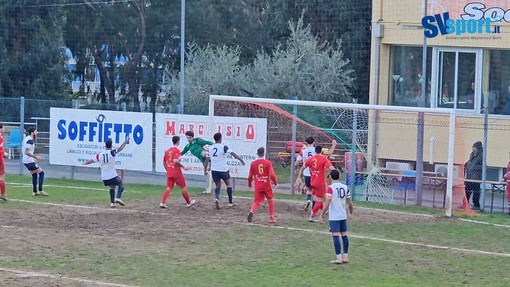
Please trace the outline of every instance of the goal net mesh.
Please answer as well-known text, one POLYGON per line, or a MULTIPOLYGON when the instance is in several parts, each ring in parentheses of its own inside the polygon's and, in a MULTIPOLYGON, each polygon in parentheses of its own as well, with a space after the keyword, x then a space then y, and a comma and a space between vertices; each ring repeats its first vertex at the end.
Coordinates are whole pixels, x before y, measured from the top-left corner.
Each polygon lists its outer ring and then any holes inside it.
MULTIPOLYGON (((293 123, 295 123, 295 149, 298 153, 306 137, 311 136, 315 137, 315 144, 330 148, 334 139, 338 144, 330 158, 335 167, 344 171, 342 180, 353 188, 354 200, 360 200, 393 204, 416 204, 437 207, 445 207, 448 199, 446 198, 449 131, 449 114, 423 113, 423 176, 420 195, 417 193, 416 178, 419 116, 417 112, 404 112, 400 110, 378 110, 369 108, 350 108, 347 104, 315 105, 311 102, 297 105, 256 101, 251 102, 223 100, 214 100, 214 116, 229 116, 267 119, 267 156, 276 165, 290 168, 293 133, 293 123)), ((452 205, 459 207, 465 202, 463 172, 463 165, 456 164, 454 170, 454 183, 452 205)))

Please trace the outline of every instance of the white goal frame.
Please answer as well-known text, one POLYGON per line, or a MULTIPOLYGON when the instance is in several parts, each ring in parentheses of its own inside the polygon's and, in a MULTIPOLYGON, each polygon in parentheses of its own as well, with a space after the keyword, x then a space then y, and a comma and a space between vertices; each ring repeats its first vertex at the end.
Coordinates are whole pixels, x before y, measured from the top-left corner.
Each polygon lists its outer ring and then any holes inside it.
MULTIPOLYGON (((453 176, 454 172, 454 156, 456 117, 456 113, 454 109, 426 108, 379 105, 374 105, 347 103, 320 102, 316 101, 291 100, 264 98, 240 97, 236 96, 214 95, 209 95, 209 108, 210 126, 214 126, 214 116, 215 112, 214 107, 215 101, 224 101, 250 103, 283 104, 282 105, 296 106, 331 107, 336 108, 357 109, 378 111, 401 112, 407 112, 433 114, 449 116, 449 125, 447 165, 447 183, 445 203, 446 212, 446 216, 450 217, 452 213, 453 176)), ((374 132, 369 130, 369 135, 374 132)))

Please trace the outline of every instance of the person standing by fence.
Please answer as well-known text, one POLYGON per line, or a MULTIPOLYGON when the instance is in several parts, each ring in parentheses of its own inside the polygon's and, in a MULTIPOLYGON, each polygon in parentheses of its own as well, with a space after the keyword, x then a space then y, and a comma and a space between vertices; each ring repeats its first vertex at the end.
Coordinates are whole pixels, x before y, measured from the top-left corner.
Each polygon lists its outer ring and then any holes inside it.
POLYGON ((40 195, 44 196, 48 196, 47 192, 43 191, 43 187, 44 179, 45 174, 43 170, 37 163, 37 161, 42 160, 42 157, 34 154, 35 150, 35 140, 38 134, 37 129, 33 128, 28 128, 28 134, 23 141, 22 146, 22 161, 31 174, 32 175, 33 195, 35 196, 40 195))
POLYGON ((465 203, 466 207, 469 206, 469 201, 472 194, 473 210, 480 210, 480 182, 482 177, 483 157, 483 147, 482 142, 478 141, 473 144, 471 153, 468 161, 466 162, 465 167, 466 182, 465 183, 465 191, 467 202, 465 203), (473 180, 475 181, 468 181, 473 180))

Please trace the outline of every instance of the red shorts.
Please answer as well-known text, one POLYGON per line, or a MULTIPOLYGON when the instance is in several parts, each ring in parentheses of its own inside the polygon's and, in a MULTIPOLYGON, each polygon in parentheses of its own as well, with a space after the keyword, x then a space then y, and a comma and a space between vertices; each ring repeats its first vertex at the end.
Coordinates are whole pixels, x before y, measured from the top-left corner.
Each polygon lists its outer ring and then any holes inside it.
POLYGON ((273 198, 274 196, 274 194, 272 190, 265 190, 261 191, 255 191, 254 194, 254 201, 260 201, 260 202, 264 201, 265 198, 269 199, 268 200, 273 198))
POLYGON ((0 158, 0 175, 5 175, 5 163, 3 159, 3 154, 2 156, 1 154, 2 158, 0 158))
POLYGON ((167 188, 168 186, 171 190, 176 184, 179 188, 183 188, 187 185, 186 184, 184 176, 177 176, 175 177, 167 177, 167 188))
POLYGON ((316 196, 318 198, 324 198, 326 193, 326 185, 313 185, 312 183, 312 195, 316 196))

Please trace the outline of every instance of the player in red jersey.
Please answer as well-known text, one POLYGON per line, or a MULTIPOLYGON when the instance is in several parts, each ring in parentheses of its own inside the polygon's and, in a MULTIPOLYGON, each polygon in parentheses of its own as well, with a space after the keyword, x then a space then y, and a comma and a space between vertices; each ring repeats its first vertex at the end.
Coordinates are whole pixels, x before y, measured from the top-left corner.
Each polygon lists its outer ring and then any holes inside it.
POLYGON ((4 157, 7 155, 4 150, 4 139, 2 134, 6 131, 5 130, 4 125, 0 123, 0 190, 1 194, 0 196, 0 200, 7 201, 6 194, 5 173, 5 166, 4 157))
POLYGON ((190 200, 189 193, 186 186, 185 178, 182 172, 182 168, 187 169, 180 162, 181 152, 178 147, 180 142, 180 136, 173 136, 172 141, 174 146, 165 151, 163 159, 163 164, 166 170, 167 180, 167 187, 162 195, 162 199, 160 205, 161 208, 167 208, 167 200, 174 186, 176 185, 182 190, 182 194, 187 204, 187 208, 192 206, 197 202, 194 200, 190 200))
POLYGON ((253 180, 255 181, 254 200, 250 211, 247 218, 248 222, 252 222, 253 216, 261 203, 262 203, 266 197, 268 201, 269 223, 276 223, 276 219, 274 217, 274 203, 273 198, 274 194, 271 185, 271 181, 276 187, 278 183, 273 168, 272 163, 264 158, 265 154, 265 149, 261 147, 256 151, 259 158, 251 163, 248 178, 248 187, 251 188, 253 180))
POLYGON ((307 167, 310 169, 311 175, 311 182, 312 194, 316 203, 313 208, 309 220, 311 222, 316 222, 315 217, 319 211, 323 209, 323 199, 326 193, 326 178, 330 171, 334 169, 330 161, 325 156, 321 154, 322 150, 322 146, 319 145, 315 147, 315 155, 307 159, 307 160, 302 167, 299 172, 297 180, 297 184, 301 184, 301 177, 304 169, 307 167))

